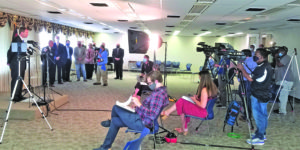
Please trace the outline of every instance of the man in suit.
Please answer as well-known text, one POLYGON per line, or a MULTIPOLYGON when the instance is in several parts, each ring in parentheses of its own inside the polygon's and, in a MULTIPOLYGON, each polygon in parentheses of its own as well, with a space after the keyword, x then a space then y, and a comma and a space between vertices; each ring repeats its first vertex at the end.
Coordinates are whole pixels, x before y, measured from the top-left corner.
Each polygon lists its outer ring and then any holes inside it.
POLYGON ((122 80, 123 74, 123 63, 124 51, 121 47, 120 49, 120 45, 119 43, 117 44, 115 49, 113 49, 112 57, 113 57, 114 64, 116 72, 116 77, 113 79, 118 79, 122 80))
POLYGON ((53 58, 52 59, 53 54, 52 52, 53 46, 54 44, 52 40, 49 40, 48 46, 43 48, 42 51, 41 57, 42 63, 42 69, 43 85, 46 86, 47 84, 46 85, 47 77, 48 72, 49 74, 49 83, 51 87, 54 87, 55 75, 56 70, 55 66, 55 62, 53 58), (48 66, 49 68, 49 73, 48 70, 48 66))
MULTIPOLYGON (((20 69, 20 77, 21 76, 23 80, 24 78, 26 66, 26 61, 24 57, 25 55, 26 57, 26 52, 23 52, 19 53, 20 58, 22 58, 20 61, 20 68, 19 67, 18 59, 18 55, 17 52, 12 52, 12 48, 10 47, 7 53, 7 66, 8 64, 11 70, 11 79, 12 77, 11 84, 11 96, 12 96, 15 85, 18 78, 19 73, 19 69, 20 69)), ((19 42, 24 42, 23 39, 28 37, 28 30, 24 27, 20 27, 19 32, 20 33, 14 37, 13 38, 12 43, 19 42)), ((25 99, 26 98, 22 96, 22 89, 23 85, 22 81, 19 81, 15 92, 13 101, 16 102, 18 102, 25 99)))
POLYGON ((57 71, 57 76, 58 84, 63 84, 62 79, 62 68, 65 63, 66 63, 66 59, 67 55, 66 52, 65 48, 66 49, 64 45, 60 43, 59 42, 59 36, 56 36, 56 42, 55 42, 53 47, 54 55, 54 59, 56 63, 57 70, 58 72, 57 71))
POLYGON ((62 77, 65 83, 66 82, 71 82, 70 79, 70 72, 72 61, 73 49, 74 48, 70 47, 70 42, 68 39, 66 42, 66 51, 67 55, 66 64, 63 66, 62 71, 62 75, 63 73, 62 77))

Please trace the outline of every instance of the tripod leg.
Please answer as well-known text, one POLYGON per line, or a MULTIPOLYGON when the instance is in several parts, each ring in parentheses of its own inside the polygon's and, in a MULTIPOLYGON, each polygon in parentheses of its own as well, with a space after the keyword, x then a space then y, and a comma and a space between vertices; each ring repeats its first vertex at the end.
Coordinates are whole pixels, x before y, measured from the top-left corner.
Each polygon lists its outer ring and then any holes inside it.
MULTIPOLYGON (((35 99, 33 99, 33 100, 37 107, 40 112, 45 120, 47 124, 51 130, 52 132, 53 130, 53 128, 52 128, 44 114, 37 103, 35 99)), ((29 93, 32 98, 33 96, 31 92, 30 92, 27 86, 23 80, 21 80, 28 91, 28 93, 29 93)))
POLYGON ((20 79, 21 78, 17 79, 16 83, 15 84, 14 88, 10 102, 8 106, 8 108, 6 112, 6 115, 4 124, 3 129, 0 140, 0 144, 1 144, 4 136, 5 131, 8 121, 8 120, 10 113, 12 105, 13 100, 15 96, 16 89, 20 79))

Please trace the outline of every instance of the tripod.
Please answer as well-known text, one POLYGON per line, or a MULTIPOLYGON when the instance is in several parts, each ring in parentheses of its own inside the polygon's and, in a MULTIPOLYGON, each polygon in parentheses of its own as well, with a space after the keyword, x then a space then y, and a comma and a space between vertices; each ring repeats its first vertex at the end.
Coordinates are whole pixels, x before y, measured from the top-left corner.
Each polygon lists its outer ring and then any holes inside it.
MULTIPOLYGON (((277 92, 276 96, 274 100, 274 102, 271 108, 269 113, 268 118, 268 120, 273 110, 274 104, 275 106, 275 101, 277 98, 279 94, 279 93, 284 81, 285 81, 286 76, 293 60, 294 58, 295 60, 295 61, 297 69, 297 74, 300 82, 300 77, 298 65, 297 58, 297 50, 295 47, 294 52, 293 56, 292 56, 287 68, 287 69, 284 75, 283 80, 282 80, 279 88, 277 92)), ((292 106, 293 110, 295 108, 294 101, 295 101, 293 97, 293 108, 292 106)), ((294 110, 293 112, 293 117, 294 115, 294 110)), ((295 123, 295 118, 294 121, 295 123)))
MULTIPOLYGON (((8 121, 9 116, 13 102, 13 100, 15 96, 16 89, 19 82, 22 82, 26 88, 31 97, 33 98, 33 96, 27 85, 25 83, 23 79, 20 74, 20 63, 21 59, 24 59, 20 57, 19 53, 20 49, 17 53, 18 67, 18 79, 16 81, 13 91, 11 99, 6 112, 5 122, 3 128, 3 129, 0 140, 0 145, 2 142, 3 138, 8 121)), ((40 112, 45 120, 51 131, 53 131, 53 128, 52 128, 44 114, 38 105, 35 99, 32 100, 35 102, 35 103, 40 112)))

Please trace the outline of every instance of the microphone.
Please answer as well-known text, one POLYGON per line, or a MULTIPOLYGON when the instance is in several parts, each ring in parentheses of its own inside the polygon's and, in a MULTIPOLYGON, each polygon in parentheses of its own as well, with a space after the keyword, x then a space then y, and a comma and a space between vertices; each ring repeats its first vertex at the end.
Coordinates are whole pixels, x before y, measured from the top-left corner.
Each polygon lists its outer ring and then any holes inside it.
POLYGON ((38 42, 36 42, 32 40, 28 40, 27 43, 29 44, 38 45, 38 42))
POLYGON ((28 48, 34 51, 36 51, 34 48, 30 47, 28 48))

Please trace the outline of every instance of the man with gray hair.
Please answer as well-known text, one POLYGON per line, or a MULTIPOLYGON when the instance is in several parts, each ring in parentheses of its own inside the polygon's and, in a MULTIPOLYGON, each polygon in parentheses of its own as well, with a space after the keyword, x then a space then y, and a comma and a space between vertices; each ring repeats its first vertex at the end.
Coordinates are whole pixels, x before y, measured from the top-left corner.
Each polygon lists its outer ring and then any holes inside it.
POLYGON ((80 81, 80 78, 81 74, 79 73, 82 73, 84 80, 84 82, 87 82, 86 78, 85 61, 86 53, 86 49, 82 46, 81 41, 78 41, 77 45, 79 46, 74 49, 75 64, 77 76, 77 81, 80 81))

